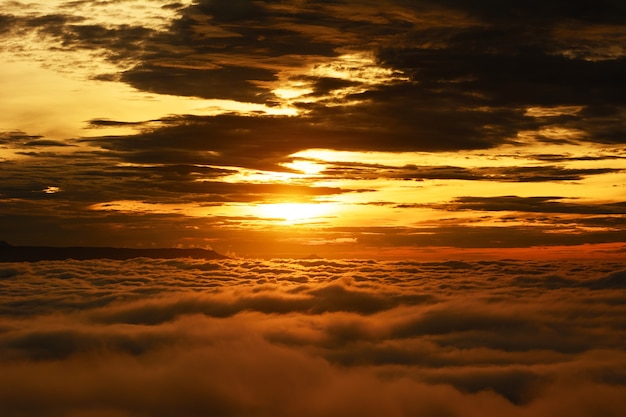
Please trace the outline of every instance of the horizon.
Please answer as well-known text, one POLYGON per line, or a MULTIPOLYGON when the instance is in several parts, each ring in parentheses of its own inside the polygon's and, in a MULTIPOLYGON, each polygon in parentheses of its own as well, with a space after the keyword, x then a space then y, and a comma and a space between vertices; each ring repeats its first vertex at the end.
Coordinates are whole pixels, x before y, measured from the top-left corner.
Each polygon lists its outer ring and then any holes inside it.
POLYGON ((186 247, 178 246, 97 246, 73 246, 15 245, 5 241, 0 241, 0 249, 5 248, 21 249, 26 248, 49 249, 95 249, 140 250, 175 250, 186 251, 201 250, 215 253, 219 255, 234 259, 312 259, 310 258, 345 260, 359 259, 363 260, 390 261, 410 260, 419 262, 464 260, 469 261, 494 260, 548 260, 563 261, 567 260, 586 261, 620 261, 624 258, 614 251, 612 246, 604 246, 600 245, 576 247, 530 247, 525 251, 521 251, 517 248, 513 248, 493 250, 492 248, 477 248, 471 251, 448 247, 433 247, 425 249, 423 253, 415 252, 407 253, 387 252, 355 252, 350 255, 341 252, 337 257, 332 254, 320 255, 316 252, 268 253, 259 252, 254 255, 242 256, 232 252, 220 252, 210 247, 190 246, 186 247), (603 249, 597 252, 599 246, 603 249))

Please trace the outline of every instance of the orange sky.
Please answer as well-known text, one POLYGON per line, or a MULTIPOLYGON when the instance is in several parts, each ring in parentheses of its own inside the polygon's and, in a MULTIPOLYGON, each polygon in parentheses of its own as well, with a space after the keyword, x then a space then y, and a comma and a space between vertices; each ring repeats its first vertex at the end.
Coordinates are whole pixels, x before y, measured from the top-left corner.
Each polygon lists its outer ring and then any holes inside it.
POLYGON ((0 1, 0 172, 0 239, 19 245, 169 246, 206 247, 240 256, 410 257, 544 257, 622 257, 626 248, 626 106, 623 74, 626 69, 626 27, 620 19, 621 5, 575 10, 566 6, 544 7, 534 1, 510 9, 486 2, 442 1, 235 2, 183 1, 171 4, 138 0, 99 2, 57 0, 31 3, 0 1))

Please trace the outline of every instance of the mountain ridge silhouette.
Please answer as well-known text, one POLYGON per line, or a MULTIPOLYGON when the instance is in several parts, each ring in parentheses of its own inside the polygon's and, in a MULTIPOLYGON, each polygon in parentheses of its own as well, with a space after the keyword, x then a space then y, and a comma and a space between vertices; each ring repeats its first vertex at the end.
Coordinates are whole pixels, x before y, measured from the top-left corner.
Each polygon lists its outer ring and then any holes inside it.
POLYGON ((61 247, 37 246, 14 246, 0 240, 0 262, 33 262, 45 260, 63 260, 70 259, 79 260, 102 259, 125 260, 136 258, 170 259, 179 258, 190 258, 212 260, 229 258, 212 250, 199 248, 133 248, 111 247, 86 247, 81 246, 61 247))

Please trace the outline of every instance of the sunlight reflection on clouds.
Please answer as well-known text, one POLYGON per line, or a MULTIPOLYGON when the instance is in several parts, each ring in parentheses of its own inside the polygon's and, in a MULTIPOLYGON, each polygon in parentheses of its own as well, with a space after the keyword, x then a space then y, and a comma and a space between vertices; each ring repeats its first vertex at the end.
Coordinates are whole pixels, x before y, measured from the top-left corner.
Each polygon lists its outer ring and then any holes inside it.
POLYGON ((3 415, 89 415, 124 416, 269 415, 389 415, 460 416, 489 415, 540 416, 597 415, 598 409, 616 417, 626 404, 625 336, 626 265, 617 263, 513 261, 378 262, 365 260, 228 260, 218 261, 137 259, 129 261, 71 261, 0 265, 0 354, 3 372, 0 378, 0 409, 3 415))

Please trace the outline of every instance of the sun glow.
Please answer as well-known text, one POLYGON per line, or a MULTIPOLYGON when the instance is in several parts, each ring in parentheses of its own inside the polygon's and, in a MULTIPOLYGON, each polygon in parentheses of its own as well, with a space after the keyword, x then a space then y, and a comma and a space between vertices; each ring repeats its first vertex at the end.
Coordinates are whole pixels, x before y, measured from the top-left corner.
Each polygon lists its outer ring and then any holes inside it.
POLYGON ((292 86, 280 88, 273 90, 274 94, 283 99, 287 100, 297 98, 302 96, 313 92, 312 88, 307 88, 303 86, 298 85, 296 86, 292 86))
POLYGON ((261 204, 257 206, 258 215, 262 217, 280 219, 290 224, 303 223, 308 223, 316 221, 324 217, 328 217, 334 210, 334 204, 324 203, 271 203, 269 204, 261 204))
POLYGON ((311 161, 305 160, 295 160, 292 162, 286 163, 282 163, 281 165, 301 172, 310 175, 314 175, 319 173, 326 169, 326 165, 311 161))

